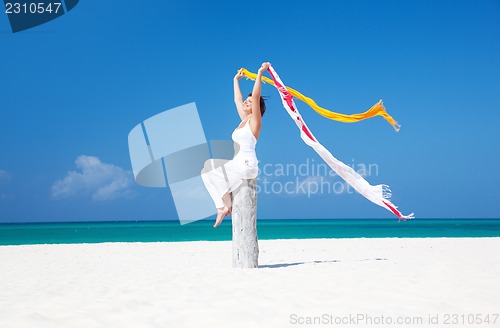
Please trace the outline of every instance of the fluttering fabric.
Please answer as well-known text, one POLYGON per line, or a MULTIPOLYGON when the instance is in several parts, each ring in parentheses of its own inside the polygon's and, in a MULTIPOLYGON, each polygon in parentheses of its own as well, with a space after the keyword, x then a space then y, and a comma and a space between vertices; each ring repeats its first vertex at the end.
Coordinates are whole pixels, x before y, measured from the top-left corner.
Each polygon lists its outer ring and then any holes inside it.
MULTIPOLYGON (((382 100, 380 100, 368 110, 364 113, 352 114, 350 115, 333 112, 321 107, 312 99, 289 87, 286 87, 289 93, 296 98, 304 102, 314 109, 318 113, 323 116, 330 119, 346 123, 352 123, 377 116, 381 116, 389 122, 398 133, 400 126, 387 112, 382 100)), ((256 74, 248 71, 244 67, 241 70, 244 76, 253 80, 256 78, 256 74)), ((262 76, 262 81, 275 86, 275 82, 266 77, 262 76)))
MULTIPOLYGON (((401 220, 405 220, 413 218, 415 214, 403 215, 390 200, 391 195, 391 191, 388 186, 383 184, 372 186, 358 173, 352 168, 337 159, 322 145, 318 141, 311 132, 302 118, 293 100, 292 92, 286 87, 272 67, 269 67, 268 71, 272 77, 273 81, 265 78, 268 82, 277 88, 282 100, 283 105, 300 130, 302 140, 308 145, 314 149, 332 169, 359 193, 372 202, 390 211, 401 220)), ((255 79, 256 75, 251 73, 242 68, 244 75, 251 79, 255 79)), ((301 94, 296 91, 293 92, 296 94, 301 94)), ((356 115, 364 115, 365 113, 356 115)))

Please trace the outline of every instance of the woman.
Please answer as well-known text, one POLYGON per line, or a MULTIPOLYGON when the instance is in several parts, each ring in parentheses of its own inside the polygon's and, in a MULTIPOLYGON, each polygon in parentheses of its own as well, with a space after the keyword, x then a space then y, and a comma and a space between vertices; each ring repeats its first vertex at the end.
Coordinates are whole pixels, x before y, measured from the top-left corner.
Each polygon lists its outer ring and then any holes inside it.
POLYGON ((217 209, 217 215, 214 228, 218 226, 231 212, 232 205, 230 193, 235 190, 240 186, 244 179, 252 179, 257 177, 258 171, 258 162, 255 151, 255 146, 260 133, 262 122, 262 117, 265 111, 265 103, 261 95, 261 81, 262 73, 268 69, 270 64, 265 62, 258 71, 252 93, 244 100, 239 85, 239 81, 243 76, 242 72, 238 72, 234 78, 234 99, 237 110, 241 120, 239 125, 232 134, 232 138, 235 143, 235 155, 232 161, 212 160, 206 161, 201 176, 206 187, 214 202, 217 209))

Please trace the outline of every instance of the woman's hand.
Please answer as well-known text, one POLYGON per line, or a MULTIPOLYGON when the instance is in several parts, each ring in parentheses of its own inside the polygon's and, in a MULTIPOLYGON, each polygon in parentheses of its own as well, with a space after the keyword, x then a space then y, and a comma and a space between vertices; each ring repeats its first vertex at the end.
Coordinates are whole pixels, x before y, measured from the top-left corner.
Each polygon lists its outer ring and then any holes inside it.
POLYGON ((238 80, 242 78, 244 75, 243 76, 243 71, 241 70, 239 70, 237 74, 234 76, 234 80, 238 80))
POLYGON ((264 62, 259 69, 260 74, 261 73, 267 70, 271 65, 269 62, 264 62))

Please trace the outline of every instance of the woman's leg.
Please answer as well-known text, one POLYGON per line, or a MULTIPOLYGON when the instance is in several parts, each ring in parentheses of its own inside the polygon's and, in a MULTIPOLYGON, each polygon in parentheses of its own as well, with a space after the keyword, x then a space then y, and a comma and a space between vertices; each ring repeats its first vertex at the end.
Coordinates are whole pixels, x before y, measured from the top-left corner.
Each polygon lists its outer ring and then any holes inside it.
POLYGON ((231 212, 232 206, 232 194, 230 193, 226 193, 222 198, 224 205, 228 207, 231 212))
POLYGON ((217 192, 217 190, 211 180, 209 176, 209 173, 202 173, 201 176, 207 190, 215 204, 216 208, 223 208, 225 205, 222 198, 221 198, 217 192))
POLYGON ((214 227, 216 227, 221 224, 225 216, 230 215, 232 207, 232 196, 230 192, 225 192, 222 197, 220 196, 224 190, 231 190, 236 188, 241 183, 241 179, 235 179, 234 176, 228 176, 224 165, 229 166, 226 168, 230 171, 234 165, 231 161, 223 160, 215 160, 211 159, 206 161, 203 169, 201 173, 201 177, 207 190, 212 198, 217 209, 217 215, 214 227))
POLYGON ((214 228, 221 224, 225 216, 227 216, 230 211, 230 209, 226 206, 222 207, 224 208, 217 208, 217 215, 216 220, 214 226, 214 228))

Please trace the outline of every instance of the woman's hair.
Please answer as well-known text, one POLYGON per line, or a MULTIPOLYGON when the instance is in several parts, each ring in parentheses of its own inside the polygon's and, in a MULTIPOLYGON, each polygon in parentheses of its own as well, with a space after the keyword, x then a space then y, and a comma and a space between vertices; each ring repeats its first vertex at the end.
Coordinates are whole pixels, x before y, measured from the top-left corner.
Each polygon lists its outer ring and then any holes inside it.
MULTIPOLYGON (((260 99, 260 107, 261 115, 263 118, 266 109, 265 98, 261 96, 260 99)), ((250 93, 249 92, 248 97, 251 97, 252 95, 252 93, 250 93)))

